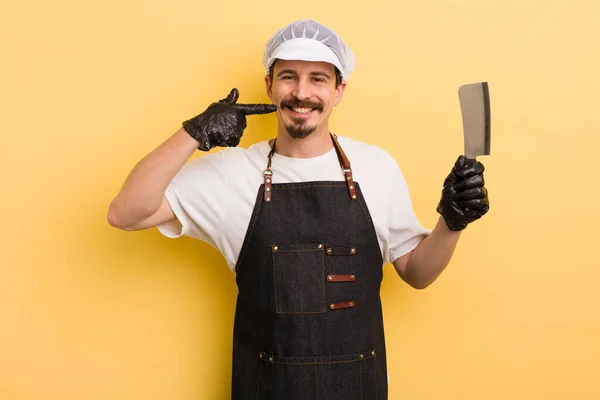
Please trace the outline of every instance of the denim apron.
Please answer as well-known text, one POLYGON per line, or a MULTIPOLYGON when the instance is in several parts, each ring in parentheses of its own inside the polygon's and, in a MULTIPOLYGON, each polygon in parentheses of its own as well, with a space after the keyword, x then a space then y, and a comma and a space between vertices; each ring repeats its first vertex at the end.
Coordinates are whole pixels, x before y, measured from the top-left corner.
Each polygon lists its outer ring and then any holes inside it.
POLYGON ((353 182, 351 166, 335 136, 331 136, 346 180, 272 184, 271 160, 275 151, 275 140, 268 158, 268 163, 236 267, 238 294, 234 325, 232 399, 317 400, 387 400, 387 380, 386 357, 380 293, 383 260, 375 229, 358 182, 353 182))

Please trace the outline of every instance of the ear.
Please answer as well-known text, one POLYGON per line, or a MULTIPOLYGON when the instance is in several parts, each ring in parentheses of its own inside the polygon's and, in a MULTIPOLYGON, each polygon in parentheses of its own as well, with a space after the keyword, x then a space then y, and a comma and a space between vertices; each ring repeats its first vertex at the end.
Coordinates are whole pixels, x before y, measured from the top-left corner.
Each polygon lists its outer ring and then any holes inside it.
POLYGON ((272 82, 268 74, 265 76, 266 93, 270 100, 272 101, 272 94, 273 96, 272 87, 272 82))
POLYGON ((336 106, 341 102, 347 83, 344 79, 341 83, 335 90, 334 97, 334 106, 336 106))

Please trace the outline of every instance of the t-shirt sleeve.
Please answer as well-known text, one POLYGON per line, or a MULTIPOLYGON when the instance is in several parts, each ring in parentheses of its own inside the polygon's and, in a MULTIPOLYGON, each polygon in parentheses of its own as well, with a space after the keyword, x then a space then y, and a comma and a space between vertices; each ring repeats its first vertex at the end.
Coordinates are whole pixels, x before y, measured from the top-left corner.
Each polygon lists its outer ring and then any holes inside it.
POLYGON ((227 183, 227 172, 223 165, 223 156, 220 151, 194 159, 187 163, 176 175, 168 186, 165 196, 178 220, 167 223, 158 226, 159 231, 164 235, 171 238, 176 238, 182 236, 190 236, 204 241, 216 248, 227 205, 227 199, 225 195, 225 190, 227 183))
POLYGON ((391 262, 408 253, 414 249, 419 243, 423 239, 432 231, 424 228, 419 221, 414 211, 408 186, 404 177, 400 169, 396 166, 394 169, 394 175, 392 181, 392 187, 390 192, 391 198, 389 203, 390 207, 388 215, 389 217, 389 258, 391 262))

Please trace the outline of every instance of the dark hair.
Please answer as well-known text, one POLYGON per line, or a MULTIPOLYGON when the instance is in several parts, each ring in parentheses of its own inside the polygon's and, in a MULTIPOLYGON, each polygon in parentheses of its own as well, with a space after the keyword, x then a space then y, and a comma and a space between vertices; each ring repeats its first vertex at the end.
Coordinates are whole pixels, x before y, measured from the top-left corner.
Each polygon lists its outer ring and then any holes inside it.
MULTIPOLYGON (((336 79, 335 82, 335 88, 339 87, 342 82, 342 79, 341 74, 338 68, 334 66, 336 79)), ((271 81, 271 83, 273 82, 274 74, 275 64, 277 60, 275 60, 269 69, 269 77, 271 81)))

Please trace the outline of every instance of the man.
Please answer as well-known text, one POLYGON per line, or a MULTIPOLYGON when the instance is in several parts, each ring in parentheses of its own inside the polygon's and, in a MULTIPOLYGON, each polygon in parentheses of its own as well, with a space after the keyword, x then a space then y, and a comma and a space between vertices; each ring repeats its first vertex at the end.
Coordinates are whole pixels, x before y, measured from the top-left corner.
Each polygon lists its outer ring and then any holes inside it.
POLYGON ((487 212, 488 200, 483 178, 483 165, 460 156, 445 182, 437 211, 442 215, 432 232, 422 227, 414 214, 406 183, 395 161, 383 149, 329 133, 328 122, 334 107, 341 101, 354 63, 354 55, 334 31, 315 21, 296 21, 277 32, 267 43, 264 55, 266 92, 273 104, 237 104, 238 92, 234 89, 224 100, 211 104, 205 112, 183 123, 183 127, 135 166, 117 197, 112 201, 107 219, 113 226, 130 231, 157 226, 168 237, 187 235, 203 240, 220 250, 235 273, 239 290, 234 327, 232 397, 236 399, 387 399, 386 352, 379 292, 383 265, 390 259, 401 278, 415 288, 424 288, 433 282, 448 264, 463 228, 487 212), (247 149, 237 148, 248 115, 276 112, 278 119, 276 139, 252 145, 247 149), (229 147, 185 164, 196 149, 206 151, 216 146, 229 147))

